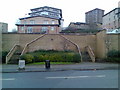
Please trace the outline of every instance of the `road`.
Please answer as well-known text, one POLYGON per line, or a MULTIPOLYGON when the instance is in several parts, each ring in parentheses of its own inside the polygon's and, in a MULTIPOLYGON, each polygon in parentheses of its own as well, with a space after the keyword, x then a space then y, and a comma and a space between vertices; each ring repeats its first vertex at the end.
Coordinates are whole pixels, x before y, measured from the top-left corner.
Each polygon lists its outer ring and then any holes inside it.
POLYGON ((2 78, 0 80, 2 80, 2 88, 118 88, 118 70, 104 70, 88 71, 75 71, 71 70, 69 71, 65 71, 49 72, 33 72, 17 73, 4 73, 2 74, 2 78))

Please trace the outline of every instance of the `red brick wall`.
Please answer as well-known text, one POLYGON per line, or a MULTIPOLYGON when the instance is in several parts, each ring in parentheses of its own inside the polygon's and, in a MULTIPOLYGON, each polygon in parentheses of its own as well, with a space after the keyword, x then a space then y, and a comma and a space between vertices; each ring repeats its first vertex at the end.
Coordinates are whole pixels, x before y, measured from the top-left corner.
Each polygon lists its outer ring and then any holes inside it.
MULTIPOLYGON (((59 34, 60 30, 60 27, 56 26, 45 26, 45 27, 48 27, 48 32, 46 33, 51 34, 59 34), (54 27, 54 31, 51 30, 51 27, 54 27)), ((29 27, 33 27, 33 33, 40 33, 42 29, 42 27, 44 27, 44 26, 29 26, 29 27)), ((24 33, 24 30, 21 30, 21 26, 18 26, 18 33, 24 33)), ((25 32, 27 32, 27 30, 28 26, 25 26, 25 32)), ((24 26, 23 25, 23 27, 24 27, 24 26)))
POLYGON ((29 19, 21 20, 21 26, 18 26, 18 33, 26 33, 27 32, 27 29, 28 27, 32 27, 33 28, 33 33, 40 33, 41 30, 42 29, 42 27, 48 27, 48 34, 58 34, 61 30, 60 30, 60 27, 58 26, 57 25, 59 25, 59 23, 57 19, 45 18, 45 17, 34 17, 34 18, 28 18, 29 19), (35 24, 44 24, 44 22, 46 20, 48 21, 48 24, 45 24, 47 26, 39 25, 39 26, 36 26, 34 24, 30 26, 30 21, 33 20, 35 21, 35 24), (51 29, 51 27, 54 27, 56 29, 52 31, 51 29), (24 29, 23 30, 21 30, 21 27, 25 27, 25 32, 24 29), (54 24, 52 24, 52 22, 54 20, 54 24), (25 26, 24 26, 24 22, 26 22, 25 26), (52 25, 50 25, 51 23, 52 25), (29 23, 29 26, 28 26, 29 23), (58 24, 56 25, 56 24, 58 24))

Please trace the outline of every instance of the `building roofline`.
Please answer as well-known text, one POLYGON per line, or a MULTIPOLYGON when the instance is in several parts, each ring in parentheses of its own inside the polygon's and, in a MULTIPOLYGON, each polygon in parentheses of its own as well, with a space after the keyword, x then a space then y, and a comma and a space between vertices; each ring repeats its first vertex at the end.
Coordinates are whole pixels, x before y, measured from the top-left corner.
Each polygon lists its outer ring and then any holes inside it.
POLYGON ((1 24, 7 24, 9 23, 1 22, 0 23, 1 24))
POLYGON ((56 8, 47 6, 43 6, 43 7, 41 7, 30 9, 31 11, 37 9, 41 8, 45 8, 45 7, 54 9, 61 10, 61 9, 56 8))
POLYGON ((53 19, 60 20, 60 18, 55 18, 44 15, 45 16, 42 15, 38 15, 40 16, 32 16, 21 18, 18 19, 22 20, 30 18, 40 17, 49 18, 53 19))
POLYGON ((94 9, 89 11, 84 14, 86 14, 95 10, 100 10, 105 11, 105 10, 97 8, 94 9))
POLYGON ((46 10, 41 10, 43 11, 40 11, 28 13, 29 15, 35 13, 46 11, 48 12, 60 14, 60 13, 50 11, 46 10))
POLYGON ((90 25, 88 23, 82 22, 70 22, 69 26, 72 24, 80 25, 81 24, 90 25))
POLYGON ((109 14, 117 9, 118 9, 120 8, 116 8, 110 11, 104 15, 103 16, 103 17, 109 14))

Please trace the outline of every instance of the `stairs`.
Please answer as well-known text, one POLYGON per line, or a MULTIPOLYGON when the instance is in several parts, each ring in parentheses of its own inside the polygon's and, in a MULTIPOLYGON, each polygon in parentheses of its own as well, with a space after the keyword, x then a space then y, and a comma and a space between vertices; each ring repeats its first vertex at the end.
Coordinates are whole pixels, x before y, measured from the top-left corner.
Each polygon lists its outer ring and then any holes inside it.
POLYGON ((18 64, 19 58, 21 54, 22 51, 19 50, 15 51, 15 52, 8 63, 9 64, 18 64))
POLYGON ((82 53, 82 58, 83 62, 91 62, 91 59, 87 51, 83 52, 82 53))

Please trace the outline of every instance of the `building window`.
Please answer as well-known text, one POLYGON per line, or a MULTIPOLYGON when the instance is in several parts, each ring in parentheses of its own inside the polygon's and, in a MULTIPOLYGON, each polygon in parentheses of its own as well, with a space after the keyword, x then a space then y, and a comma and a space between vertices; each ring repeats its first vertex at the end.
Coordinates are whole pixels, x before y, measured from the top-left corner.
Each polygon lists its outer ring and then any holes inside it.
POLYGON ((114 19, 115 21, 115 17, 114 15, 114 19))
POLYGON ((30 20, 30 24, 35 24, 35 21, 34 20, 30 20))
POLYGON ((51 27, 51 31, 54 31, 55 29, 55 27, 51 27))
POLYGON ((33 32, 33 28, 32 27, 28 27, 27 29, 27 33, 32 33, 33 32))
POLYGON ((52 24, 55 24, 55 22, 56 21, 52 20, 52 24))
POLYGON ((46 32, 48 29, 48 27, 42 27, 42 32, 46 32))
POLYGON ((44 10, 48 10, 48 8, 44 8, 44 10))
POLYGON ((48 12, 44 11, 45 12, 41 12, 42 15, 48 15, 48 12))
POLYGON ((48 20, 44 20, 44 24, 48 24, 48 20))
POLYGON ((53 9, 51 8, 48 9, 51 11, 53 11, 53 9))
POLYGON ((24 27, 22 25, 21 30, 24 31, 24 27))
POLYGON ((37 10, 39 11, 43 10, 41 9, 41 8, 37 10))

